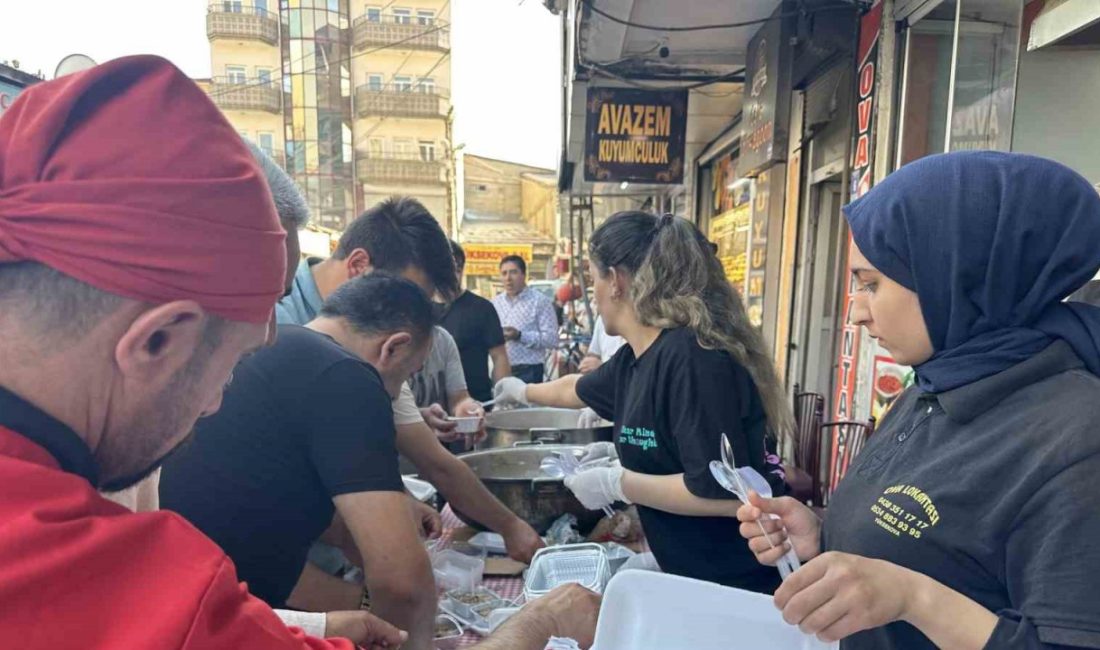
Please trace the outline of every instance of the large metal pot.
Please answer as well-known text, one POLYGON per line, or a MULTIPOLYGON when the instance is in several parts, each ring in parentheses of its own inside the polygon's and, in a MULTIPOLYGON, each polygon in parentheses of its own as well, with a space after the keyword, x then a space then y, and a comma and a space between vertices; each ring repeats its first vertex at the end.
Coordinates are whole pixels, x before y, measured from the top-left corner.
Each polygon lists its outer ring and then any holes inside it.
MULTIPOLYGON (((577 517, 580 531, 585 534, 592 529, 602 516, 602 512, 586 510, 565 486, 562 478, 551 478, 544 475, 539 466, 543 458, 561 450, 581 457, 585 447, 577 445, 544 445, 504 448, 471 452, 457 456, 477 475, 492 494, 514 513, 529 524, 540 534, 544 534, 553 522, 563 514, 570 513, 577 517)), ((464 522, 477 529, 484 529, 479 524, 455 509, 455 514, 464 522)))
POLYGON ((610 425, 591 428, 583 428, 578 425, 580 410, 536 407, 491 412, 485 416, 487 438, 477 445, 477 449, 491 449, 536 443, 551 444, 582 445, 598 441, 612 441, 613 429, 610 425))

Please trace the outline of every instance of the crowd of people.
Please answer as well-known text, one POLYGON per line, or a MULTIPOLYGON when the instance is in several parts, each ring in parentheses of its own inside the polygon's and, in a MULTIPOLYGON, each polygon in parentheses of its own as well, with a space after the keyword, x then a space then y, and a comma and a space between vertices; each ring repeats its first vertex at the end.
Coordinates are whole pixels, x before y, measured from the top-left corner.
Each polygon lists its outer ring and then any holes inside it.
MULTIPOLYGON (((398 197, 369 208, 349 225, 330 258, 301 258, 296 232, 308 219, 308 205, 285 172, 238 136, 206 96, 171 63, 142 55, 28 88, 0 123, 0 646, 126 648, 431 648, 437 592, 424 540, 442 532, 439 513, 408 495, 398 466, 403 457, 458 510, 503 537, 509 556, 526 563, 545 541, 490 493, 459 457, 478 437, 458 432, 453 417, 485 418, 485 409, 538 404, 580 409, 614 424, 614 442, 590 445, 583 460, 607 459, 565 480, 585 508, 636 505, 655 564, 664 572, 773 595, 787 622, 844 648, 1100 648, 1100 602, 1091 595, 1100 555, 1092 536, 1100 508, 1100 439, 1092 432, 1100 380, 1100 308, 1063 300, 1100 271, 1100 197, 1079 175, 1056 163, 1028 156, 982 152, 932 156, 905 166, 844 210, 852 234, 851 269, 860 288, 851 317, 919 377, 877 429, 822 514, 789 497, 776 447, 794 428, 790 401, 764 341, 706 237, 688 220, 639 212, 616 213, 595 230, 587 250, 598 318, 581 372, 544 383, 544 360, 559 340, 553 302, 528 286, 522 257, 501 259, 502 293, 490 301, 461 289, 465 255, 418 200, 398 197), (762 474, 775 496, 739 502, 709 472, 724 436, 738 463, 762 474), (783 581, 774 564, 792 548, 805 565, 783 581)), ((592 645, 600 599, 573 584, 533 601, 477 647, 540 650, 553 635, 592 645)))

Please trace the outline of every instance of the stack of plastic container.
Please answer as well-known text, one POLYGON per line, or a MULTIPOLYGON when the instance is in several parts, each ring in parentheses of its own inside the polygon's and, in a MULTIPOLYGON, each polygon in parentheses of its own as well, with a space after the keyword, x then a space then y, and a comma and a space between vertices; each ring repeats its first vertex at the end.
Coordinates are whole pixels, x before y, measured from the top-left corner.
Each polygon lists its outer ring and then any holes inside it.
POLYGON ((526 574, 524 593, 528 602, 544 595, 561 585, 571 583, 576 583, 601 594, 611 575, 606 550, 598 544, 587 543, 545 548, 536 553, 526 574))

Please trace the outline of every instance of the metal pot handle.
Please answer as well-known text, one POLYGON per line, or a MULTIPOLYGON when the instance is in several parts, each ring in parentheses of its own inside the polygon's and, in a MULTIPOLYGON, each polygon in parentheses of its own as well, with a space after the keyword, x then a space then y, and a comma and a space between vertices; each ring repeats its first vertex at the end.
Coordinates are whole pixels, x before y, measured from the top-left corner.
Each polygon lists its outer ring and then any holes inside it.
POLYGON ((520 447, 533 446, 537 446, 545 444, 543 440, 532 440, 530 441, 517 441, 512 444, 513 448, 520 447))
POLYGON ((564 441, 564 434, 560 429, 554 428, 531 428, 529 431, 532 440, 551 443, 560 443, 564 441))

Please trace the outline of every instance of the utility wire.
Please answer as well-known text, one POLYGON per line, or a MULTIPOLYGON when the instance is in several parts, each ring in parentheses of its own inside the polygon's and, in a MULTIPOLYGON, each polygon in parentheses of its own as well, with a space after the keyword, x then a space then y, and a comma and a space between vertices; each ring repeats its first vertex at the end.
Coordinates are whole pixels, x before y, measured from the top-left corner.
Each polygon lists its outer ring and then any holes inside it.
POLYGON ((667 32, 686 32, 710 30, 729 29, 757 25, 781 19, 832 10, 852 8, 847 4, 822 7, 811 10, 786 12, 765 18, 722 24, 699 25, 693 26, 670 26, 648 25, 629 21, 615 16, 603 10, 596 6, 594 0, 581 0, 591 11, 612 21, 626 26, 645 30, 667 32))

